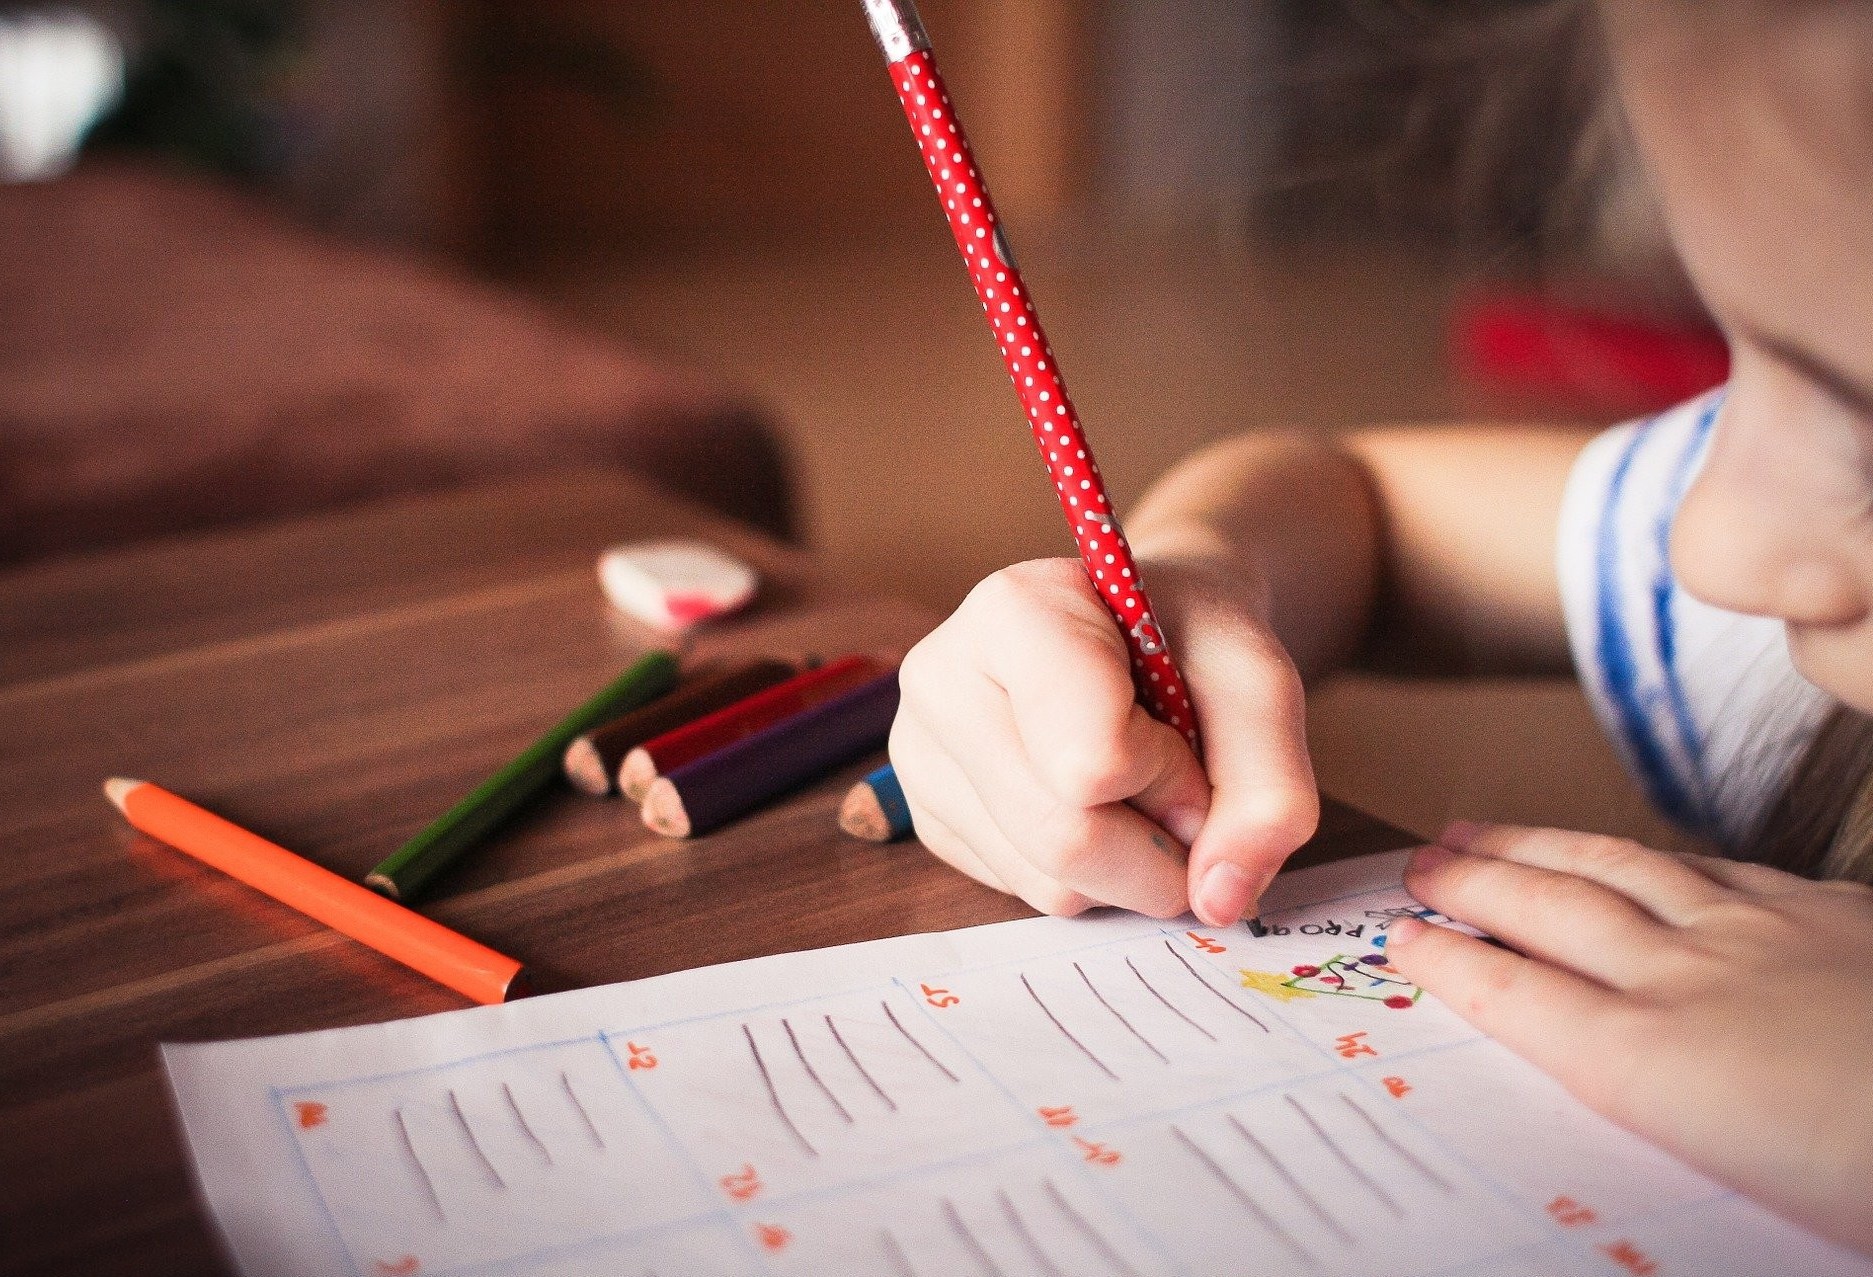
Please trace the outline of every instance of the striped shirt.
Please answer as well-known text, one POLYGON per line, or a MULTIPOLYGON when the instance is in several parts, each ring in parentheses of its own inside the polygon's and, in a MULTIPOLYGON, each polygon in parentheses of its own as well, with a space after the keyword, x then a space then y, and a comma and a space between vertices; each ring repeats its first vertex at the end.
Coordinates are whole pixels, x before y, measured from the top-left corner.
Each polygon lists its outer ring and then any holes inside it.
POLYGON ((1724 397, 1719 390, 1646 421, 1619 426, 1593 439, 1575 463, 1566 488, 1558 532, 1558 579, 1575 666, 1595 714, 1628 768, 1658 809, 1678 824, 1728 847, 1743 841, 1768 810, 1833 701, 1795 672, 1781 621, 1723 611, 1700 602, 1679 586, 1669 562, 1669 536, 1676 513, 1707 452, 1724 397))

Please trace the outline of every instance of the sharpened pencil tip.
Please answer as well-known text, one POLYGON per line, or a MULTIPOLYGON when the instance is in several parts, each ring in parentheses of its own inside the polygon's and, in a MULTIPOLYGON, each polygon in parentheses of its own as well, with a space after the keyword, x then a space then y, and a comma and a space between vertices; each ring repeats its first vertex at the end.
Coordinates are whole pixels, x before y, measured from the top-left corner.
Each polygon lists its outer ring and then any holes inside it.
POLYGON ((839 827, 850 836, 871 842, 882 843, 890 840, 891 831, 876 792, 868 783, 860 782, 849 791, 842 803, 838 818, 839 827))
POLYGON ((112 777, 103 782, 103 791, 111 803, 122 813, 125 809, 125 804, 129 793, 146 783, 141 780, 118 777, 112 777))

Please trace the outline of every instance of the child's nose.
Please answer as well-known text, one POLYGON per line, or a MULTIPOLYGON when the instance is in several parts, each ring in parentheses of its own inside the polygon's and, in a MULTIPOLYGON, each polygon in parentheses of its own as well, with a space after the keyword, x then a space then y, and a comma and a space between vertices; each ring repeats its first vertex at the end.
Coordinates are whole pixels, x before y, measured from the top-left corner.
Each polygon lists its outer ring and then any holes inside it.
POLYGON ((1826 527, 1826 515, 1779 476, 1748 472, 1750 468, 1715 454, 1678 509, 1671 536, 1671 556, 1675 576, 1692 595, 1716 607, 1735 612, 1775 617, 1793 625, 1813 627, 1843 626, 1860 622, 1868 612, 1867 592, 1842 541, 1843 529, 1826 527))

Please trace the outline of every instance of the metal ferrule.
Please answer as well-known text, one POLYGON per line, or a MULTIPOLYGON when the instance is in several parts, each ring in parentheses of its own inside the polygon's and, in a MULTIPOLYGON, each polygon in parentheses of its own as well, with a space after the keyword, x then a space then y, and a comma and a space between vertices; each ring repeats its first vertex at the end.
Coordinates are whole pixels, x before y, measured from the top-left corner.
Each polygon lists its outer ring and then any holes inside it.
POLYGON ((915 52, 930 50, 931 44, 912 0, 862 0, 875 39, 889 64, 896 64, 915 52))

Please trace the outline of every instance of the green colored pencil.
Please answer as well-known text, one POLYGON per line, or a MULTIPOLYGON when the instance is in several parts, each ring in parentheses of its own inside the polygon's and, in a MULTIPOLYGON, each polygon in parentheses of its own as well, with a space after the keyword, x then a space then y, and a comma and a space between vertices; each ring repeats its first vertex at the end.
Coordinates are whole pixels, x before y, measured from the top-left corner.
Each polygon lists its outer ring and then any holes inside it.
POLYGON ((645 655, 611 683, 371 871, 364 884, 394 899, 407 902, 417 897, 426 886, 515 811, 546 788, 559 773, 561 756, 572 740, 595 727, 667 693, 678 679, 678 658, 668 651, 656 650, 645 655))

